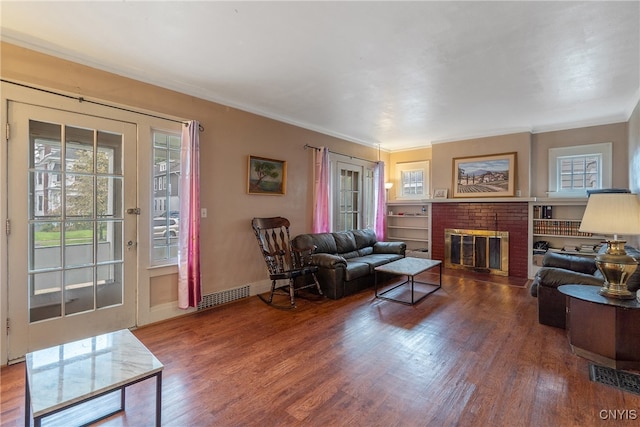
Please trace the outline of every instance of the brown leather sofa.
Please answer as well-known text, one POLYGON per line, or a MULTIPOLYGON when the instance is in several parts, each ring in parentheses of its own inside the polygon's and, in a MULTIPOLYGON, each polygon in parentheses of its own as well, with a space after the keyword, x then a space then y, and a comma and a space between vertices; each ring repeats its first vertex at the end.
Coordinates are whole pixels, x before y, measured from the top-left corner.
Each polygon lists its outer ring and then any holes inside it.
POLYGON ((316 245, 316 249, 312 257, 312 264, 319 267, 319 271, 316 273, 323 293, 330 298, 337 299, 350 295, 372 286, 374 282, 374 268, 381 265, 403 258, 406 251, 406 244, 402 242, 378 242, 374 231, 370 229, 360 229, 348 231, 329 233, 313 233, 297 235, 292 241, 292 245, 297 248, 308 248, 316 245))
MULTIPOLYGON (((560 328, 566 328, 566 296, 558 291, 558 287, 565 284, 578 284, 598 286, 602 286, 604 282, 603 276, 597 268, 593 257, 578 256, 548 251, 543 258, 543 265, 536 274, 530 289, 531 295, 538 298, 538 317, 539 323, 560 328)), ((630 291, 635 292, 640 288, 640 266, 628 280, 627 287, 630 291)), ((627 253, 640 262, 640 251, 628 245, 624 247, 627 253)), ((601 252, 606 250, 606 245, 602 246, 601 252)))

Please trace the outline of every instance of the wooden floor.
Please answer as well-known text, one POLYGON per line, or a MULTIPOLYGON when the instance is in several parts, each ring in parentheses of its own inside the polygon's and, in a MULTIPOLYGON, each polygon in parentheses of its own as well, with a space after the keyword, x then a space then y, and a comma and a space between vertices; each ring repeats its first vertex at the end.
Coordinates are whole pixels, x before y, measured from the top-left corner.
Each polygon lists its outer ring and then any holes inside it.
MULTIPOLYGON (((538 324, 536 302, 526 287, 510 285, 508 280, 448 272, 443 278, 443 287, 414 307, 374 298, 372 290, 339 300, 310 301, 301 299, 295 312, 270 308, 256 297, 133 331, 164 365, 162 422, 166 426, 559 426, 637 425, 640 418, 640 396, 589 381, 588 361, 572 354, 564 331, 538 324)), ((1 368, 1 426, 24 426, 24 363, 1 368)), ((155 383, 151 380, 127 388, 127 410, 99 423, 104 426, 145 426, 153 424, 155 383)))

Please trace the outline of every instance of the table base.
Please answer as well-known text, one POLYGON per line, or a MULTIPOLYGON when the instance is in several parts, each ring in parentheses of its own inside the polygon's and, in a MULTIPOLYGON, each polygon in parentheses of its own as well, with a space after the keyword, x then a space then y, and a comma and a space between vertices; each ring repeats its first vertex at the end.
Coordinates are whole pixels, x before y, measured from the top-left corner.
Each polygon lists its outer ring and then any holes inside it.
POLYGON ((407 280, 388 289, 378 293, 377 272, 375 276, 375 297, 378 298, 401 303, 407 305, 415 305, 442 287, 442 264, 438 264, 439 268, 439 283, 437 284, 419 281, 416 281, 414 275, 407 275, 407 280), (410 284, 411 292, 411 301, 406 301, 390 297, 385 295, 394 290, 407 284, 410 284), (434 288, 417 299, 415 299, 415 284, 427 285, 428 286, 433 286, 434 288))

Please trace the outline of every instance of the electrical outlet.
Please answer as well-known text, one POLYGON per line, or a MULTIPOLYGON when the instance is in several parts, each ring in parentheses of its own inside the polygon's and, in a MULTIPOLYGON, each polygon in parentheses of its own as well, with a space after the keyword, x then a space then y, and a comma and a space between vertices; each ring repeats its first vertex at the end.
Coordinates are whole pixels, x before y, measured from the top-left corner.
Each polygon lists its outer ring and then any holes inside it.
POLYGON ((201 208, 201 218, 207 218, 207 208, 201 208))

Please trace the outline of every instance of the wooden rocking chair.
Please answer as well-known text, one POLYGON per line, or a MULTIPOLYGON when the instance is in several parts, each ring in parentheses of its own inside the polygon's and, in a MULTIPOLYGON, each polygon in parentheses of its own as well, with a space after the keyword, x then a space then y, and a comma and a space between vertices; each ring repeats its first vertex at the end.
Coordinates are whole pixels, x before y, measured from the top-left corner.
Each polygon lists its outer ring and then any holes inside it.
POLYGON ((252 227, 265 260, 272 283, 270 295, 267 299, 262 295, 258 295, 264 302, 277 308, 288 309, 297 308, 295 299, 297 291, 315 286, 319 294, 323 295, 315 273, 318 271, 318 267, 310 265, 311 255, 317 247, 303 248, 292 248, 289 231, 290 222, 286 218, 280 217, 270 218, 253 218, 252 227), (279 291, 289 295, 290 305, 285 306, 274 304, 273 297, 279 291), (296 278, 311 275, 314 280, 311 284, 306 280, 296 286, 296 278), (288 280, 286 285, 276 286, 277 280, 288 280))

